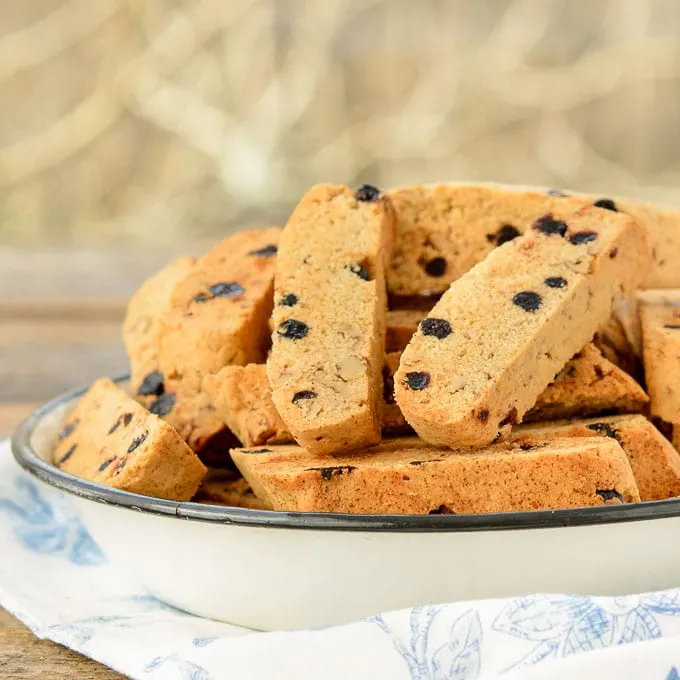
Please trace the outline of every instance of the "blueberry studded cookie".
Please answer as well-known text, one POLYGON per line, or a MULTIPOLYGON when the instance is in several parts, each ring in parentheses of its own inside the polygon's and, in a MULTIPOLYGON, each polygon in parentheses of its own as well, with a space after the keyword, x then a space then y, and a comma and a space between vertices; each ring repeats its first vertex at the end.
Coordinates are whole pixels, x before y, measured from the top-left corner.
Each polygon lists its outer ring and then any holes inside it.
POLYGON ((172 427, 148 411, 108 379, 100 379, 94 383, 69 414, 57 439, 53 454, 53 462, 59 469, 84 479, 127 491, 145 495, 176 500, 188 500, 195 494, 206 471, 202 463, 172 427))
POLYGON ((643 416, 634 414, 603 417, 584 420, 558 421, 517 426, 510 434, 510 441, 521 444, 536 441, 548 441, 555 438, 600 436, 616 439, 628 456, 642 501, 664 500, 668 498, 680 496, 680 454, 651 422, 643 416))
POLYGON ((627 373, 605 358, 595 345, 589 344, 574 356, 560 372, 552 383, 541 393, 533 407, 524 417, 524 421, 550 420, 560 418, 583 417, 596 414, 603 411, 611 413, 633 413, 643 411, 650 400, 640 385, 627 373))
POLYGON ((467 445, 482 446, 493 441, 508 427, 520 421, 568 360, 592 338, 599 327, 609 318, 615 297, 632 293, 649 270, 651 255, 646 231, 627 215, 588 206, 579 209, 554 212, 537 219, 527 234, 504 244, 452 285, 428 315, 403 354, 395 379, 395 397, 407 420, 422 437, 431 443, 455 447, 467 445))
POLYGON ((203 378, 219 371, 223 366, 264 361, 269 343, 268 321, 273 302, 273 281, 280 229, 273 227, 238 233, 226 239, 197 260, 191 272, 173 288, 169 311, 163 316, 158 348, 159 370, 164 379, 163 392, 149 408, 172 424, 196 451, 219 442, 226 428, 203 389, 203 378))
POLYGON ((163 378, 158 365, 158 346, 162 328, 162 317, 169 310, 172 293, 176 285, 190 273, 196 260, 190 257, 181 257, 171 262, 159 272, 145 281, 131 299, 128 305, 123 326, 123 338, 131 368, 131 389, 145 404, 149 404, 163 393, 163 378))
POLYGON ((312 452, 331 453, 374 444, 380 441, 382 398, 382 377, 386 316, 385 270, 392 246, 394 221, 391 204, 377 188, 365 185, 353 190, 343 186, 318 185, 305 194, 288 221, 280 242, 276 273, 273 345, 266 365, 276 408, 297 442, 312 452))
POLYGON ((276 510, 311 512, 417 514, 460 514, 549 509, 616 504, 639 501, 639 494, 627 455, 616 440, 594 434, 592 438, 567 438, 527 444, 501 443, 477 450, 464 449, 453 451, 434 447, 415 437, 388 439, 368 450, 328 457, 311 453, 294 445, 232 450, 232 458, 257 495, 276 510))

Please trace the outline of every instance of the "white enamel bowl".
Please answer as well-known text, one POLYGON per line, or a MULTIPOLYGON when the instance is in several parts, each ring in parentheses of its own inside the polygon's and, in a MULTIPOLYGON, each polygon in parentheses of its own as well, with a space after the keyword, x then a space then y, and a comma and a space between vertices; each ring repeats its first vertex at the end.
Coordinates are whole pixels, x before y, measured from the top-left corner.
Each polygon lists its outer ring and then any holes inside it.
POLYGON ((471 516, 344 515, 261 511, 161 500, 115 490, 75 478, 50 464, 50 451, 66 410, 83 389, 67 393, 41 407, 19 427, 12 441, 14 454, 20 465, 41 482, 58 488, 70 495, 92 537, 120 569, 128 571, 159 599, 194 614, 262 630, 292 629, 338 624, 378 612, 424 604, 548 592, 614 595, 680 586, 680 499, 620 506, 471 516))

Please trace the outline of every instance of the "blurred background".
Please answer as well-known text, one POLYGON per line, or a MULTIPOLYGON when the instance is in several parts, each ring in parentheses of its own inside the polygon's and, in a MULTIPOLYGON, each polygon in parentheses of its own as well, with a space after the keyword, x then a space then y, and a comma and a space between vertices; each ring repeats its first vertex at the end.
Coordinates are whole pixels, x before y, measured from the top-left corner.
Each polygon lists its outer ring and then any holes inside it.
POLYGON ((145 277, 178 252, 198 253, 234 229, 284 221, 303 191, 318 181, 388 185, 443 180, 493 180, 641 196, 680 206, 680 1, 666 0, 336 0, 327 3, 298 0, 40 0, 5 3, 0 10, 0 399, 26 402, 45 398, 72 384, 126 368, 118 333, 126 298, 145 277))

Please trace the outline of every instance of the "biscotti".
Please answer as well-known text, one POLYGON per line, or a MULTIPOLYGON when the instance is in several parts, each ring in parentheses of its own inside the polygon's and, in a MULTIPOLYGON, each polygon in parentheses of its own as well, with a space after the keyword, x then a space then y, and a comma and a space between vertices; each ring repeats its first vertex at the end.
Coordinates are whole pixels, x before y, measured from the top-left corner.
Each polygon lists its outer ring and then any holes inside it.
POLYGON ((384 353, 386 314, 385 270, 393 242, 394 218, 390 202, 375 187, 363 186, 354 191, 342 186, 318 185, 305 194, 288 221, 281 239, 276 271, 273 345, 267 364, 275 407, 299 444, 317 453, 339 452, 380 442, 382 398, 382 361, 384 353))
POLYGON ((159 373, 158 362, 158 346, 162 328, 162 317, 169 310, 172 293, 176 285, 189 274, 195 264, 195 257, 182 257, 173 261, 156 274, 144 282, 131 299, 128 305, 123 326, 123 338, 131 368, 131 392, 149 403, 162 393, 163 376, 159 373))
POLYGON ((635 220, 622 214, 587 206, 574 211, 558 211, 538 219, 528 233, 497 248, 483 261, 455 282, 431 311, 404 352, 395 379, 395 398, 410 425, 427 441, 451 447, 490 444, 506 427, 519 422, 570 358, 586 344, 611 314, 613 301, 620 295, 631 295, 648 270, 651 258, 647 233, 635 220))
POLYGON ((650 399, 642 388, 631 376, 614 364, 607 360, 593 344, 589 344, 568 362, 552 383, 541 393, 533 407, 524 417, 524 421, 548 420, 578 416, 583 417, 606 411, 610 413, 631 413, 643 411, 650 399))
POLYGON ((271 509, 267 504, 255 496, 247 481, 235 470, 214 470, 210 469, 201 484, 192 501, 197 503, 263 510, 271 509))
MULTIPOLYGON (((650 409, 652 415, 674 425, 680 424, 680 306, 669 304, 643 304, 640 311, 643 337, 643 357, 647 387, 650 398, 650 409)), ((680 297, 676 300, 680 304, 680 297)))
POLYGON ((387 353, 400 352, 406 347, 417 329, 419 324, 427 315, 429 310, 421 309, 399 309, 387 311, 387 321, 385 345, 385 350, 387 353))
POLYGON ((602 505, 639 501, 639 495, 628 458, 615 439, 596 438, 557 439, 548 443, 524 446, 501 443, 475 451, 452 451, 433 447, 417 438, 390 439, 369 450, 330 458, 312 454, 296 446, 279 446, 268 449, 239 449, 231 451, 233 459, 257 495, 277 510, 311 512, 417 514, 460 514, 549 509, 602 505))
POLYGON ((561 421, 519 426, 513 429, 510 437, 513 442, 524 443, 536 440, 544 441, 555 438, 600 436, 614 438, 628 455, 642 501, 660 500, 680 496, 680 455, 671 444, 648 419, 641 415, 621 415, 583 420, 561 421))
POLYGON ((206 471, 204 466, 173 428, 149 412, 107 378, 97 380, 77 403, 66 419, 62 431, 58 436, 53 455, 54 464, 64 471, 84 479, 127 491, 145 495, 176 500, 188 500, 195 494, 206 471))
POLYGON ((218 372, 223 366, 235 364, 260 363, 264 361, 269 343, 267 321, 273 305, 273 284, 277 247, 282 230, 272 227, 235 234, 223 241, 197 260, 190 274, 175 286, 171 296, 170 309, 162 319, 163 326, 159 341, 159 369, 164 377, 164 391, 161 402, 148 407, 173 425, 195 450, 200 451, 222 435, 225 425, 216 415, 214 408, 203 392, 202 383, 205 376, 218 372))
POLYGON ((419 185, 393 189, 388 192, 397 212, 397 233, 394 253, 388 273, 388 286, 390 293, 400 296, 430 295, 444 292, 450 284, 483 259, 494 248, 524 233, 537 218, 547 213, 584 205, 593 205, 601 209, 624 212, 643 225, 649 234, 653 248, 653 265, 641 285, 645 288, 672 288, 680 286, 680 209, 648 204, 635 199, 583 194, 493 183, 479 184, 453 184, 419 185))

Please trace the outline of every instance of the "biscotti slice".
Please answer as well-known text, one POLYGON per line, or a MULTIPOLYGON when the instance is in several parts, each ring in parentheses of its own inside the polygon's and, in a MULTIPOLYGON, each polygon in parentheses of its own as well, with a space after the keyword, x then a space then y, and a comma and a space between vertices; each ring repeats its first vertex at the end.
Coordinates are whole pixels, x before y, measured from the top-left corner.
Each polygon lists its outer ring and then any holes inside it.
POLYGON ((407 420, 422 437, 432 443, 453 446, 490 444, 506 426, 519 422, 570 358, 591 340, 598 328, 609 318, 616 296, 632 293, 646 273, 651 259, 647 234, 637 222, 621 214, 587 206, 572 212, 556 212, 539 219, 528 233, 501 246, 451 286, 421 325, 403 354, 395 380, 395 396, 407 420))
POLYGON ((531 187, 492 183, 474 184, 450 184, 402 187, 389 190, 388 195, 394 204, 397 216, 397 227, 395 249, 388 273, 388 287, 391 295, 416 297, 444 292, 450 284, 479 262, 493 249, 525 232, 538 217, 550 212, 568 209, 583 205, 593 205, 599 209, 624 212, 643 225, 649 234, 653 248, 653 263, 642 284, 644 288, 680 288, 680 209, 644 203, 636 199, 617 197, 611 198, 531 187))
POLYGON ((197 503, 263 510, 271 509, 267 504, 255 496, 247 481, 235 470, 216 470, 210 469, 201 484, 192 501, 197 503))
POLYGON ((671 444, 648 419, 641 415, 620 415, 583 420, 559 421, 518 426, 510 433, 511 441, 521 443, 537 440, 543 441, 555 438, 600 436, 614 438, 628 455, 642 501, 660 500, 680 496, 680 455, 671 444))
POLYGON ((176 285, 190 273, 195 263, 195 257, 182 257, 173 261, 156 274, 145 281, 129 301, 123 326, 123 339, 131 367, 131 387, 132 393, 150 402, 162 392, 163 377, 158 370, 158 346, 162 328, 161 318, 169 310, 172 293, 176 285))
POLYGON ((417 438, 386 439, 378 446, 364 451, 331 457, 315 455, 295 446, 279 446, 268 449, 239 449, 231 451, 233 459, 257 495, 277 510, 290 511, 383 514, 468 514, 590 506, 639 501, 639 494, 627 456, 615 440, 603 438, 559 439, 524 450, 518 445, 500 443, 484 449, 453 451, 433 447, 417 438))
POLYGON ((244 446, 258 446, 266 444, 288 443, 293 441, 293 437, 275 407, 264 364, 251 364, 244 366, 226 366, 215 375, 207 376, 204 381, 204 387, 215 407, 217 415, 224 421, 244 446))
POLYGON ((643 304, 640 310, 643 338, 643 357, 647 389, 650 397, 650 410, 652 415, 674 425, 680 425, 680 305, 680 297, 677 297, 676 304, 643 304))
POLYGON ((568 362, 556 378, 540 395, 535 404, 522 420, 526 421, 548 420, 578 416, 583 417, 605 411, 611 413, 632 413, 642 411, 650 400, 640 385, 628 374, 605 358, 593 344, 589 344, 568 362))
POLYGON ((54 449, 53 458, 55 465, 62 470, 84 479, 127 491, 150 496, 183 501, 188 500, 195 494, 206 471, 205 467, 173 428, 153 415, 107 378, 97 380, 77 403, 66 419, 54 449))
POLYGON ((318 454, 349 450, 377 443, 380 439, 382 399, 382 363, 384 352, 386 314, 385 269, 392 247, 394 220, 391 205, 376 188, 364 185, 355 191, 343 186, 317 185, 305 195, 290 217, 281 239, 276 271, 273 346, 266 364, 275 406, 297 442, 318 454))
POLYGON ((169 312, 164 315, 159 345, 159 368, 165 379, 164 394, 149 408, 172 424, 197 452, 212 445, 222 437, 225 426, 202 389, 204 376, 216 373, 224 366, 234 364, 260 363, 264 361, 269 341, 267 322, 273 303, 273 284, 277 247, 282 229, 272 227, 238 233, 224 240, 196 261, 193 271, 176 285, 172 293, 169 312))
POLYGON ((418 327, 419 323, 427 316, 429 310, 421 309, 399 309, 387 311, 387 321, 385 345, 385 350, 387 353, 400 352, 407 346, 418 327))

